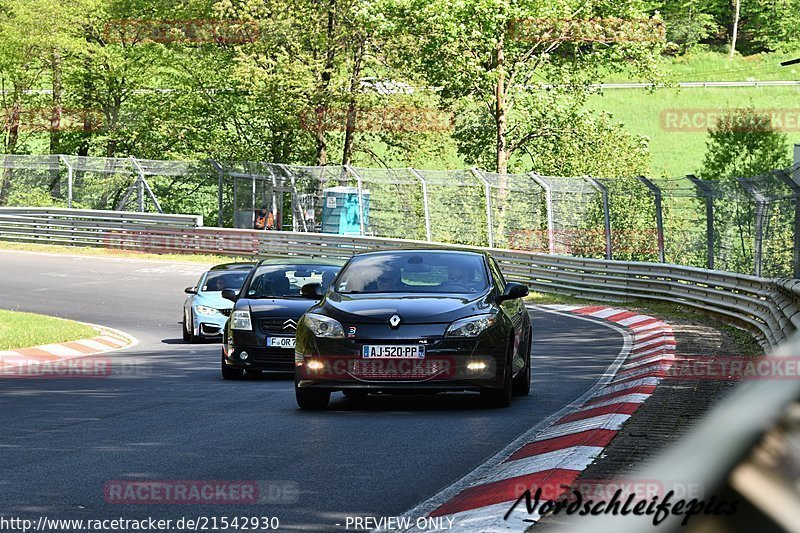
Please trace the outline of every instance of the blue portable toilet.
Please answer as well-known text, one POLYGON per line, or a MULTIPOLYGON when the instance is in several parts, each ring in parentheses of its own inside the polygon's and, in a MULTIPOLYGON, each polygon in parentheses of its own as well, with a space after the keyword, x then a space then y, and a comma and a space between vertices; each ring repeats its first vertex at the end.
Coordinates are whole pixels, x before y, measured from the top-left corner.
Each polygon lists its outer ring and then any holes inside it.
MULTIPOLYGON (((328 233, 346 235, 361 235, 360 213, 358 197, 358 187, 338 186, 329 188, 323 190, 322 221, 322 233, 328 233)), ((370 198, 369 191, 362 190, 364 220, 365 230, 369 225, 369 214, 370 198)))

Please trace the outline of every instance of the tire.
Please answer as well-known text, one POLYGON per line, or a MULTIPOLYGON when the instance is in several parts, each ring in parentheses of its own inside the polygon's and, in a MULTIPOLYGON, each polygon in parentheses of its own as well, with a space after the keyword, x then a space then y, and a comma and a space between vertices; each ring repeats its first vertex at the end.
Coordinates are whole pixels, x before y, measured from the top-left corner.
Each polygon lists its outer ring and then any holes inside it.
POLYGON ((503 384, 502 388, 481 391, 481 400, 485 406, 495 408, 504 408, 510 406, 513 394, 512 363, 513 344, 512 342, 503 372, 503 384))
POLYGON ((531 354, 532 332, 529 335, 528 339, 525 343, 526 356, 525 359, 525 369, 518 374, 513 383, 513 394, 516 396, 525 396, 529 395, 531 388, 531 354))
POLYGON ((368 396, 368 392, 364 390, 356 389, 346 389, 342 391, 342 392, 345 397, 352 400, 363 400, 368 396))
MULTIPOLYGON (((188 323, 187 325, 186 316, 184 316, 183 327, 183 337, 184 341, 189 342, 187 343, 193 344, 197 342, 197 337, 193 333, 193 329, 188 323)), ((191 317, 191 311, 190 314, 191 317)))
POLYGON ((304 410, 324 410, 328 405, 330 398, 331 392, 326 390, 322 390, 310 388, 300 388, 295 385, 296 401, 298 406, 304 410))
POLYGON ((224 355, 221 358, 221 375, 224 380, 238 380, 243 377, 244 371, 240 369, 233 368, 225 364, 224 355))

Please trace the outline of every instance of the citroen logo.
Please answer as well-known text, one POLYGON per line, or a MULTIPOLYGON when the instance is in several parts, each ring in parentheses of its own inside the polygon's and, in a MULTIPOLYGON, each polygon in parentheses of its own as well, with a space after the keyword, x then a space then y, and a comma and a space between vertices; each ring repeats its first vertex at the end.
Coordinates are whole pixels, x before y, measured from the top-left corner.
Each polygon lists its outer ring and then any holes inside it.
POLYGON ((296 330, 296 323, 293 319, 289 319, 285 321, 284 320, 283 328, 284 330, 291 329, 296 330))
POLYGON ((389 323, 391 327, 395 328, 399 326, 401 319, 399 315, 395 314, 389 319, 389 323))

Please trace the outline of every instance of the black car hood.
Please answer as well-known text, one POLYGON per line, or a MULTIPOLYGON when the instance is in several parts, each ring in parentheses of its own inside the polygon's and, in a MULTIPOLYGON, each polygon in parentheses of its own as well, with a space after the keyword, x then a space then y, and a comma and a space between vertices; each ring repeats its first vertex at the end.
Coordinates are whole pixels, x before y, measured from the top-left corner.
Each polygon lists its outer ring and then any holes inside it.
POLYGON ((237 301, 236 308, 239 309, 249 306, 252 318, 277 317, 282 317, 298 319, 313 305, 318 304, 317 300, 298 298, 287 298, 279 299, 244 299, 237 301))
POLYGON ((397 314, 405 324, 439 323, 448 323, 463 317, 487 312, 492 308, 488 301, 488 294, 470 295, 436 294, 341 294, 334 292, 329 292, 319 306, 314 311, 336 319, 344 323, 387 323, 390 317, 397 314))

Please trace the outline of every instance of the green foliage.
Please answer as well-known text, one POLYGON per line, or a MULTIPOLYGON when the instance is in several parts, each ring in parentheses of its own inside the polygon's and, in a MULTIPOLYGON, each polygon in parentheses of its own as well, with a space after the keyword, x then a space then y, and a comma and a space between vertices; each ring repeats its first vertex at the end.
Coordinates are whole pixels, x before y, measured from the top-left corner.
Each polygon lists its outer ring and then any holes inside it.
MULTIPOLYGON (((753 265, 756 212, 757 206, 755 199, 743 188, 738 179, 761 175, 790 164, 787 136, 773 127, 771 115, 751 108, 744 108, 730 111, 721 116, 714 129, 709 131, 706 154, 700 174, 702 178, 718 182, 718 198, 714 206, 715 242, 715 253, 720 259, 719 267, 734 271, 749 272, 753 265)), ((778 240, 788 241, 791 235, 777 235, 778 240)))
POLYGON ((707 150, 699 176, 706 179, 728 182, 737 178, 755 176, 779 168, 788 166, 791 162, 788 157, 789 151, 787 135, 777 130, 772 123, 772 118, 769 112, 762 112, 752 108, 741 108, 727 111, 721 115, 714 128, 708 132, 707 150))

